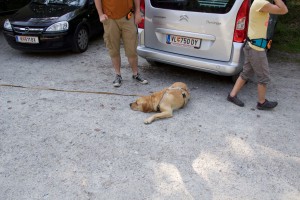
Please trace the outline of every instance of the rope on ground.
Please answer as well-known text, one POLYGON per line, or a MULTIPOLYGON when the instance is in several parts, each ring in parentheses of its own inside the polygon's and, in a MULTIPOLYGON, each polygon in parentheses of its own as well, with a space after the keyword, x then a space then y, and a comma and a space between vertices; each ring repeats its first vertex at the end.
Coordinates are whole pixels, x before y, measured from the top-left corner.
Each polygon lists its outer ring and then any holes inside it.
POLYGON ((94 94, 110 95, 125 96, 141 96, 143 95, 131 94, 125 94, 109 92, 102 92, 90 91, 74 90, 70 90, 58 89, 43 87, 29 87, 16 85, 8 84, 0 84, 0 87, 8 87, 19 88, 26 89, 37 90, 52 91, 59 92, 76 93, 94 94))

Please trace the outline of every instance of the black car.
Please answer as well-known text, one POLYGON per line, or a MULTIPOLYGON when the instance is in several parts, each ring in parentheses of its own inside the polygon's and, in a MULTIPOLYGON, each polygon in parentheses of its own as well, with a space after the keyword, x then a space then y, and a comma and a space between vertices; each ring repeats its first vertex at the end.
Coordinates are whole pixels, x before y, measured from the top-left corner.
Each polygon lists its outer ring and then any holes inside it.
POLYGON ((83 52, 87 50, 89 41, 92 35, 99 34, 104 29, 100 22, 96 8, 93 0, 32 0, 29 4, 18 11, 12 16, 4 22, 3 29, 4 36, 11 47, 18 50, 35 52, 33 51, 51 51, 72 50, 76 52, 83 52))
POLYGON ((0 15, 4 15, 12 13, 16 11, 30 2, 30 0, 0 0, 0 15))

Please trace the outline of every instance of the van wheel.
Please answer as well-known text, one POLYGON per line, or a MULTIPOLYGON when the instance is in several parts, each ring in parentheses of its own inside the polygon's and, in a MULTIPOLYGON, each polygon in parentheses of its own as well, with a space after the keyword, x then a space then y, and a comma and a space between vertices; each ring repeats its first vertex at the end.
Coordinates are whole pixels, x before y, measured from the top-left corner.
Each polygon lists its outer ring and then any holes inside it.
POLYGON ((73 51, 77 53, 81 53, 86 51, 88 47, 89 40, 89 36, 87 28, 84 26, 79 26, 76 31, 74 35, 73 51))

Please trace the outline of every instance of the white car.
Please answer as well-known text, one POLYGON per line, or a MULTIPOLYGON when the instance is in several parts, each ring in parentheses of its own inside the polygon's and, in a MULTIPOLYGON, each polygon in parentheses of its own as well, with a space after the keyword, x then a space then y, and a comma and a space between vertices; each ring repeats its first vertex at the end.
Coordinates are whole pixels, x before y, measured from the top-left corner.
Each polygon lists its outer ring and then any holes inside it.
POLYGON ((232 76, 237 74, 241 71, 243 63, 243 51, 242 53, 243 44, 247 36, 248 19, 251 0, 141 0, 141 10, 144 14, 144 20, 139 26, 139 36, 138 55, 144 58, 150 62, 155 61, 207 72, 219 75, 232 76))

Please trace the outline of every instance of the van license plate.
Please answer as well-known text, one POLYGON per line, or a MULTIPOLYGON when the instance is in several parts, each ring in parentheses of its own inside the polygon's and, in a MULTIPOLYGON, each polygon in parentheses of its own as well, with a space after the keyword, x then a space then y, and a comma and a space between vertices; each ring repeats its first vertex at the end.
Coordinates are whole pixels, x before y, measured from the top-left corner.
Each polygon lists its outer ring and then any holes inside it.
POLYGON ((195 38, 186 37, 182 36, 172 35, 167 35, 166 38, 166 43, 169 44, 179 46, 188 47, 192 48, 199 49, 201 44, 201 39, 195 38))
POLYGON ((39 42, 39 41, 38 37, 28 36, 16 36, 16 41, 22 43, 38 44, 39 42))

